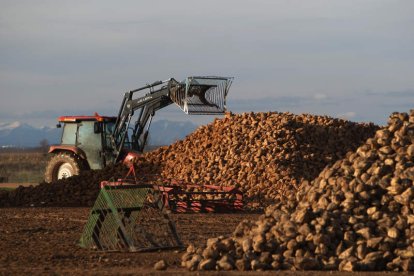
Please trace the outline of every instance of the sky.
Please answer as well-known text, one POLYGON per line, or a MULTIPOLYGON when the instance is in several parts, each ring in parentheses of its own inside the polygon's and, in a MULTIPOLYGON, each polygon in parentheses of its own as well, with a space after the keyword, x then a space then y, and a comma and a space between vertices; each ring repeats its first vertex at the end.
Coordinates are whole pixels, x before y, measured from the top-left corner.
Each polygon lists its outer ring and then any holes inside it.
MULTIPOLYGON (((147 0, 133 1, 55 1, 6 1, 0 0, 0 122, 18 121, 38 126, 55 124, 59 115, 90 115, 96 112, 105 115, 117 114, 124 92, 158 80, 164 80, 173 77, 180 81, 191 75, 217 75, 235 77, 228 98, 228 109, 234 112, 265 111, 288 111, 296 113, 310 113, 344 118, 355 121, 370 121, 384 125, 390 113, 396 111, 407 112, 414 107, 414 1, 388 0, 293 0, 169 1, 147 0)), ((157 119, 189 120, 199 123, 208 122, 212 117, 187 116, 174 105, 157 113, 157 119)))

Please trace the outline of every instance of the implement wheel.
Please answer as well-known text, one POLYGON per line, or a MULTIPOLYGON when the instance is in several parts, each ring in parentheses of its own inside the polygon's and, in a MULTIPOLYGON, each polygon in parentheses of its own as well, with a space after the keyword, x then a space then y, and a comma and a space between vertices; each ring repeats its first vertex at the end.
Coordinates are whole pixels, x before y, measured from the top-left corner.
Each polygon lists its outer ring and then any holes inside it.
POLYGON ((82 164, 83 162, 78 158, 72 154, 67 153, 63 152, 63 153, 54 154, 50 159, 47 165, 45 172, 45 182, 49 183, 54 182, 58 180, 70 177, 74 175, 78 175, 83 168, 82 164))

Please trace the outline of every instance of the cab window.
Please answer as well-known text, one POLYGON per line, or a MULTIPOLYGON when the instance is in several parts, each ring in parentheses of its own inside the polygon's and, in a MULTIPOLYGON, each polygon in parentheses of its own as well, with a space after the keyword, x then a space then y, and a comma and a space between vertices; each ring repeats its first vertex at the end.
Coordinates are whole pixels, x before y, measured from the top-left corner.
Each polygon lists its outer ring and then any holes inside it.
POLYGON ((76 144, 77 128, 77 124, 75 123, 65 123, 64 125, 61 143, 64 144, 70 145, 74 145, 76 144))

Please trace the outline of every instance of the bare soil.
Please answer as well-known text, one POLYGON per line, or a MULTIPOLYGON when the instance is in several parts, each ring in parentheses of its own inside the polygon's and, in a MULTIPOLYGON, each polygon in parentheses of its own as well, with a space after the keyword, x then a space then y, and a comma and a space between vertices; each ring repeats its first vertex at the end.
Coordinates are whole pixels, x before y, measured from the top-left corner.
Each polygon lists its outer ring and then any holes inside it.
MULTIPOLYGON (((143 253, 136 253, 114 252, 108 253, 86 250, 77 245, 89 213, 89 208, 11 208, 1 209, 0 216, 0 265, 0 274, 52 274, 59 273, 80 274, 88 273, 99 274, 139 273, 156 272, 153 268, 154 263, 163 259, 169 264, 168 272, 186 272, 180 266, 180 258, 183 252, 178 250, 172 250, 143 253)), ((172 214, 172 218, 175 222, 177 230, 185 246, 191 243, 200 246, 210 237, 230 234, 242 219, 256 219, 260 214, 172 214)))
MULTIPOLYGON (((5 208, 0 210, 0 275, 55 275, 59 274, 72 275, 83 275, 87 274, 102 275, 153 275, 166 274, 171 275, 194 274, 219 275, 274 275, 275 272, 242 272, 238 271, 228 272, 190 272, 180 267, 180 258, 184 251, 174 250, 140 253, 110 252, 100 252, 83 249, 77 245, 89 213, 89 208, 5 208), (153 269, 154 263, 162 259, 168 263, 168 270, 160 272, 153 269)), ((242 219, 257 219, 260 214, 171 214, 184 245, 192 243, 200 247, 210 237, 230 234, 242 219)), ((283 271, 281 275, 371 275, 397 275, 397 273, 385 273, 371 272, 359 273, 323 272, 309 271, 305 272, 283 271)))

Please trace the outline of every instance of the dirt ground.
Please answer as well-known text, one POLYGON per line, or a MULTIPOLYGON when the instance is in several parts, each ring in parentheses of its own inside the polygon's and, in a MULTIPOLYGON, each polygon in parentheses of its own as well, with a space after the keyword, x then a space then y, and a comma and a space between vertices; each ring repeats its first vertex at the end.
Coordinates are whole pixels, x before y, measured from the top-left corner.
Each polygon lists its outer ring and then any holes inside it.
MULTIPOLYGON (((180 257, 183 253, 177 250, 143 253, 104 253, 87 250, 79 247, 78 242, 87 219, 89 208, 11 208, 9 209, 0 209, 0 274, 62 274, 82 274, 86 272, 94 274, 112 274, 147 273, 154 272, 153 267, 154 263, 162 259, 166 260, 169 266, 169 272, 185 272, 180 266, 180 257)), ((172 216, 182 240, 185 245, 192 243, 200 246, 208 237, 230 234, 242 219, 256 219, 260 214, 173 214, 172 216)))
MULTIPOLYGON (((171 275, 198 274, 201 272, 189 272, 180 267, 180 257, 184 252, 177 250, 141 253, 122 253, 116 252, 106 253, 87 250, 79 247, 78 242, 89 213, 89 208, 10 208, 0 210, 0 275, 62 275, 73 274, 82 275, 86 274, 113 275, 125 274, 132 275, 149 275, 167 274, 171 275), (158 272, 153 269, 154 263, 163 259, 169 264, 168 271, 158 272)), ((199 245, 206 242, 206 238, 230 234, 242 219, 256 219, 260 214, 173 214, 172 216, 182 240, 185 245, 192 243, 199 245)), ((299 275, 344 275, 338 272, 300 272, 299 275)), ((241 272, 208 272, 207 275, 241 275, 241 272)), ((273 272, 250 272, 242 274, 255 275, 271 274, 273 272)), ((285 275, 297 275, 298 272, 288 272, 281 273, 285 275)), ((377 275, 377 273, 361 273, 365 275, 377 275)), ((394 273, 380 273, 386 275, 391 275, 394 273)))

